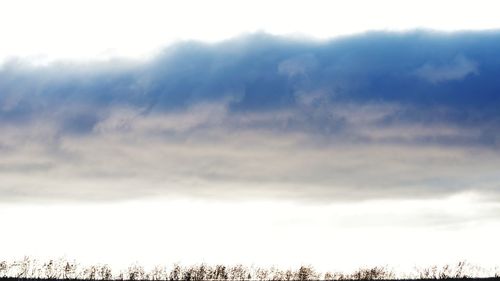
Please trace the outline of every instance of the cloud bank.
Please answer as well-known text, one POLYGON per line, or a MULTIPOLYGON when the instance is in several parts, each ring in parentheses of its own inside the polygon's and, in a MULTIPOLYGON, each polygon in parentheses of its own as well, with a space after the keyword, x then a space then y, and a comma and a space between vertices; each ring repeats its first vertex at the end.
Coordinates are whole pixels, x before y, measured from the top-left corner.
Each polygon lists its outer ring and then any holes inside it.
POLYGON ((418 31, 407 33, 369 33, 326 41, 316 41, 259 34, 248 35, 215 44, 183 42, 166 49, 158 56, 146 62, 117 61, 83 64, 60 62, 45 66, 32 66, 28 61, 12 59, 0 68, 0 188, 1 200, 118 200, 149 196, 198 196, 210 198, 280 198, 329 201, 385 198, 436 198, 470 191, 496 201, 499 190, 499 174, 500 85, 497 78, 500 73, 500 32, 436 33, 418 31))

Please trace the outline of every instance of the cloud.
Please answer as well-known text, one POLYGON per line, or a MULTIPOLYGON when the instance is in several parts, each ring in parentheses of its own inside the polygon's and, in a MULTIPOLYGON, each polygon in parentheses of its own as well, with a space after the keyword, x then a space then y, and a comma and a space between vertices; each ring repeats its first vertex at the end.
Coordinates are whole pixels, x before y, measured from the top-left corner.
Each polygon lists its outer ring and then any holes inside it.
POLYGON ((439 198, 465 192, 474 192, 494 198, 498 192, 498 151, 500 136, 500 116, 498 112, 500 84, 496 83, 500 68, 498 32, 486 32, 443 34, 413 32, 409 33, 372 33, 319 42, 253 34, 215 44, 181 42, 146 62, 111 61, 85 65, 63 62, 42 66, 34 66, 19 60, 4 64, 0 70, 0 148, 3 157, 0 161, 0 192, 2 200, 119 200, 147 196, 200 196, 206 198, 292 198, 297 200, 334 201, 385 198, 439 198))
POLYGON ((415 74, 419 77, 432 83, 437 83, 457 80, 461 80, 470 75, 479 75, 478 64, 462 55, 457 55, 450 64, 442 65, 438 66, 430 63, 427 63, 415 71, 415 74))
POLYGON ((295 57, 289 58, 279 63, 278 68, 278 74, 284 74, 292 78, 296 76, 306 76, 309 71, 313 69, 317 66, 317 62, 314 55, 308 54, 300 55, 295 57))

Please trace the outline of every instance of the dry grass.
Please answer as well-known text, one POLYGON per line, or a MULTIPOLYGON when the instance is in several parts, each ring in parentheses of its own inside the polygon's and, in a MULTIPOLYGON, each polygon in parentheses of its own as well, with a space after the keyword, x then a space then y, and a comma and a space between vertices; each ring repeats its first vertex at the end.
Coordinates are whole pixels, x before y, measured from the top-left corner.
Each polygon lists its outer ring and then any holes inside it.
MULTIPOLYGON (((486 271, 478 267, 462 261, 454 265, 446 265, 441 267, 435 266, 424 268, 415 268, 416 271, 399 276, 387 267, 374 267, 362 268, 350 273, 346 273, 334 271, 323 273, 318 272, 311 266, 302 266, 297 269, 281 269, 274 267, 269 268, 247 267, 243 265, 228 266, 222 265, 209 265, 205 264, 186 266, 175 264, 169 268, 159 265, 148 271, 142 266, 138 264, 131 265, 125 270, 114 272, 109 265, 101 264, 86 266, 82 266, 75 262, 63 259, 51 260, 42 262, 32 258, 27 257, 13 262, 0 261, 0 278, 45 279, 84 280, 169 280, 173 281, 182 280, 192 281, 203 280, 257 280, 262 281, 267 280, 271 281, 280 280, 296 281, 315 280, 385 280, 408 279, 444 279, 471 278, 484 275, 486 271)), ((497 268, 488 272, 490 277, 500 277, 497 268)))

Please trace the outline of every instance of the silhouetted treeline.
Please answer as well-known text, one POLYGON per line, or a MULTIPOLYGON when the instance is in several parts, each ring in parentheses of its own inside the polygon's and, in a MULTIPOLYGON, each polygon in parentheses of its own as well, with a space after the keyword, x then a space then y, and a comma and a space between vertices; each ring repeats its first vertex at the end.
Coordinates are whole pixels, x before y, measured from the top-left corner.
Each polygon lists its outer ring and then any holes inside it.
MULTIPOLYGON (((387 267, 380 267, 362 268, 350 273, 344 273, 335 271, 323 273, 317 272, 312 266, 302 266, 296 269, 281 269, 274 267, 269 268, 249 267, 241 265, 230 266, 220 265, 208 265, 204 264, 188 266, 183 266, 176 264, 169 268, 165 266, 157 266, 147 271, 143 266, 136 264, 130 266, 124 270, 114 272, 109 265, 105 264, 82 266, 75 262, 64 259, 50 260, 42 262, 32 258, 27 257, 13 262, 0 261, 0 278, 27 279, 55 279, 78 280, 167 280, 174 281, 183 280, 190 281, 213 280, 267 280, 271 281, 280 280, 298 281, 313 280, 382 280, 405 279, 432 279, 471 278, 485 274, 479 267, 471 265, 465 262, 460 262, 453 266, 447 265, 440 267, 435 266, 427 268, 416 268, 414 272, 399 277, 387 267)), ((489 272, 490 276, 499 277, 497 272, 489 272)))

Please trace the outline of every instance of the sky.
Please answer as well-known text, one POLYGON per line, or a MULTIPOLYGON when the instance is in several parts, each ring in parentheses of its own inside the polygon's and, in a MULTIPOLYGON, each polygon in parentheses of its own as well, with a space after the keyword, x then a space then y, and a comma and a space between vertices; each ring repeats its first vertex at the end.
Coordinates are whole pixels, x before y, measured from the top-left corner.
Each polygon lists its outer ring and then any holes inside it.
POLYGON ((484 267, 495 266, 500 230, 500 82, 500 21, 494 1, 216 1, 2 1, 0 7, 0 222, 5 231, 0 234, 1 260, 28 256, 43 258, 67 257, 86 263, 108 263, 120 269, 136 261, 146 266, 175 263, 194 264, 199 262, 289 267, 310 264, 320 270, 350 270, 363 266, 386 265, 401 269, 466 260, 484 267))

